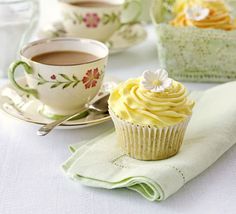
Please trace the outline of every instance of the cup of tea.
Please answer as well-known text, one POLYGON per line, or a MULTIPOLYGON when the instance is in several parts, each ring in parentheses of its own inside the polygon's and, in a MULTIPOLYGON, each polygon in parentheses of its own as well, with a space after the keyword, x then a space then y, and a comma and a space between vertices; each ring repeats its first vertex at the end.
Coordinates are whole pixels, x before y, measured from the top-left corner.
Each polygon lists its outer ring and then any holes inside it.
POLYGON ((108 49, 104 44, 94 40, 75 38, 56 38, 54 39, 45 39, 36 41, 28 44, 20 51, 21 60, 12 63, 9 68, 8 72, 8 76, 12 84, 18 89, 28 94, 33 96, 44 104, 42 112, 45 115, 50 117, 63 116, 75 113, 81 108, 83 107, 97 95, 102 84, 108 55, 108 49), (27 85, 27 87, 19 84, 15 76, 15 72, 19 66, 23 66, 27 85))
POLYGON ((138 18, 141 13, 141 5, 140 0, 94 0, 90 1, 78 0, 60 0, 59 2, 63 19, 63 24, 68 35, 71 36, 87 38, 98 40, 104 42, 108 40, 116 30, 118 30, 122 24, 126 24, 135 22, 138 18))

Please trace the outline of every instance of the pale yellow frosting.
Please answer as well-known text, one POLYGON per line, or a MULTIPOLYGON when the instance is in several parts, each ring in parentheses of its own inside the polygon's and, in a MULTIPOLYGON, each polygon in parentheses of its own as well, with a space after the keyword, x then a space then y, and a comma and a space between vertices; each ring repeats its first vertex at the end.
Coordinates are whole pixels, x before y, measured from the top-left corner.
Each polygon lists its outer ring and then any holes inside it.
POLYGON ((174 8, 174 12, 176 16, 170 23, 174 26, 194 26, 200 28, 209 28, 227 30, 232 30, 236 29, 236 24, 235 20, 233 20, 230 14, 230 12, 224 1, 220 0, 177 0, 174 8), (191 20, 187 19, 185 12, 186 7, 192 6, 194 5, 198 5, 209 9, 209 14, 205 19, 198 21, 191 20))
POLYGON ((172 82, 172 85, 163 92, 152 92, 142 87, 140 83, 141 78, 137 79, 131 79, 121 84, 112 92, 108 102, 111 109, 118 117, 124 120, 135 124, 144 125, 154 125, 158 127, 164 127, 174 125, 182 121, 190 115, 192 114, 192 109, 195 103, 187 98, 187 91, 185 87, 180 83, 175 81, 172 82))

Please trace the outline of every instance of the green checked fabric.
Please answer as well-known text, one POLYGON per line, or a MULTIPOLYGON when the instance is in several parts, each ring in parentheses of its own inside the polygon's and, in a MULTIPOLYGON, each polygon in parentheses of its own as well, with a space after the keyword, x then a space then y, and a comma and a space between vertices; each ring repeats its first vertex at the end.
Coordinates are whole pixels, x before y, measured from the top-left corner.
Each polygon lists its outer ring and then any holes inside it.
POLYGON ((66 175, 74 180, 86 185, 96 187, 109 189, 122 188, 127 188, 137 192, 147 199, 153 201, 159 201, 164 200, 176 192, 186 183, 197 176, 211 165, 226 151, 236 143, 236 82, 224 84, 208 90, 202 93, 193 93, 191 98, 195 98, 196 102, 192 118, 188 127, 183 146, 179 153, 175 156, 165 160, 157 161, 140 161, 127 157, 118 147, 116 143, 116 135, 114 129, 92 140, 83 146, 76 145, 69 147, 73 154, 62 166, 66 175))

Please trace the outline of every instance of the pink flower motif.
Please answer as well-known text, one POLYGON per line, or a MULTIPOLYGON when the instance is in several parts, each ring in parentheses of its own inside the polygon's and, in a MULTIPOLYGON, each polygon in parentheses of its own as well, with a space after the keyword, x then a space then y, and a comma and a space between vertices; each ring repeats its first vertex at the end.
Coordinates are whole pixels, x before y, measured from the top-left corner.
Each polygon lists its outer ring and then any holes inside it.
POLYGON ((55 78, 57 77, 53 74, 50 78, 53 80, 57 79, 55 78))
POLYGON ((85 22, 86 27, 91 28, 96 28, 100 22, 100 20, 99 16, 95 13, 87 13, 83 19, 84 24, 85 22))
POLYGON ((98 68, 94 68, 96 69, 92 69, 88 70, 82 80, 83 83, 85 87, 85 89, 91 88, 96 86, 97 82, 97 81, 100 77, 100 72, 99 74, 98 68))

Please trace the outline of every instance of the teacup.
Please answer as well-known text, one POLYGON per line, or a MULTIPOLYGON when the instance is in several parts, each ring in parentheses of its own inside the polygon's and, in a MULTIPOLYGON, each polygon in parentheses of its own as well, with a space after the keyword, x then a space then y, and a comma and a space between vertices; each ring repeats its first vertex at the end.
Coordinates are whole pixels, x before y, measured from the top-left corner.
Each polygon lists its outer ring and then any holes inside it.
POLYGON ((41 110, 44 115, 55 118, 61 116, 72 114, 76 112, 83 107, 97 95, 102 84, 108 55, 108 49, 104 44, 94 40, 75 38, 58 38, 54 39, 45 39, 33 42, 28 44, 20 51, 21 61, 17 61, 12 63, 9 68, 8 75, 11 82, 17 89, 35 97, 37 99, 41 101, 44 107, 41 110), (68 65, 52 65, 40 63, 32 60, 35 56, 52 52, 57 52, 60 51, 78 51, 94 55, 98 58, 92 61, 78 64, 68 65), (27 82, 27 86, 23 86, 18 84, 15 78, 15 72, 18 66, 23 66, 26 80, 27 82))
POLYGON ((69 36, 88 38, 98 40, 104 42, 108 40, 112 35, 116 31, 124 24, 132 23, 136 21, 141 13, 141 5, 140 0, 99 0, 88 1, 80 0, 60 0, 59 2, 63 19, 62 21, 66 31, 69 36))

